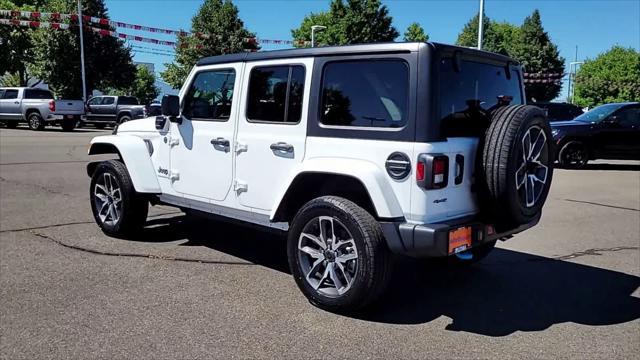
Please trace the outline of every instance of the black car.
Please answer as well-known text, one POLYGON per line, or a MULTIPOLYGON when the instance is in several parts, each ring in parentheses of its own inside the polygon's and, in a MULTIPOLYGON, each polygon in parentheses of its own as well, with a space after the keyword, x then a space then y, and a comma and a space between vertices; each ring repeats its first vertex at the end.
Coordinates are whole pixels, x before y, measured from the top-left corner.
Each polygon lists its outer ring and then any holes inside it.
POLYGON ((567 103, 559 103, 549 102, 543 103, 538 102, 530 104, 542 108, 545 112, 547 116, 549 122, 564 121, 572 120, 578 116, 583 114, 584 112, 581 108, 575 105, 567 103))
POLYGON ((583 167, 589 160, 602 159, 640 160, 640 103, 616 103, 601 105, 581 115, 570 121, 551 122, 552 132, 557 151, 557 159, 561 166, 573 168, 583 167))

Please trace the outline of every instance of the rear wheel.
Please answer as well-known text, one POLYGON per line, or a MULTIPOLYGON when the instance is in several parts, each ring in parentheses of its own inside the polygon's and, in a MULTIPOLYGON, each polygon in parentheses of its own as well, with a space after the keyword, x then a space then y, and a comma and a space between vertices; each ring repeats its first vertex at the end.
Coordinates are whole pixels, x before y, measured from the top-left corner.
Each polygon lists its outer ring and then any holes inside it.
POLYGON ((61 125, 63 131, 72 131, 76 126, 76 120, 71 121, 69 120, 63 120, 63 121, 61 125))
POLYGON ((116 160, 103 161, 98 165, 92 177, 90 197, 93 214, 96 222, 106 234, 118 237, 122 237, 130 235, 141 229, 145 223, 148 211, 148 200, 142 195, 136 192, 124 164, 116 160))
POLYGON ((35 131, 42 130, 45 128, 45 123, 41 115, 37 112, 33 112, 28 115, 27 120, 28 118, 28 125, 30 129, 35 131))
POLYGON ((312 200, 302 207, 293 221, 288 237, 288 258, 292 273, 299 288, 312 304, 331 311, 346 312, 363 308, 377 299, 384 290, 388 281, 390 270, 390 255, 385 243, 379 223, 366 211, 351 201, 336 196, 326 196, 312 200))
POLYGON ((131 117, 128 115, 123 115, 119 117, 117 123, 119 124, 127 122, 131 120, 131 117))
POLYGON ((584 167, 587 163, 589 159, 589 153, 586 144, 580 141, 575 140, 567 142, 563 145, 558 153, 558 161, 561 166, 567 168, 571 168, 575 169, 584 167))

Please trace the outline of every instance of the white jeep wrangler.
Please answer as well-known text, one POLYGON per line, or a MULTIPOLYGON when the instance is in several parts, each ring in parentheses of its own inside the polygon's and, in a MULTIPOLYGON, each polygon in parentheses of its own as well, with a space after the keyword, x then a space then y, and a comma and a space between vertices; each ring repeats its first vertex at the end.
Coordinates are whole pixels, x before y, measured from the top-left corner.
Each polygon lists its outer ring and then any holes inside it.
POLYGON ((235 54, 203 58, 192 70, 178 96, 164 96, 161 116, 122 123, 111 135, 93 138, 88 154, 117 153, 121 159, 88 164, 91 204, 96 221, 105 233, 115 236, 131 235, 144 226, 149 204, 168 204, 190 212, 197 212, 288 231, 288 260, 297 285, 313 304, 334 311, 352 311, 373 302, 388 282, 392 253, 419 257, 450 257, 450 261, 469 264, 486 256, 497 242, 538 223, 551 183, 553 154, 550 128, 542 110, 524 103, 521 67, 511 58, 476 50, 432 43, 392 43, 235 54))

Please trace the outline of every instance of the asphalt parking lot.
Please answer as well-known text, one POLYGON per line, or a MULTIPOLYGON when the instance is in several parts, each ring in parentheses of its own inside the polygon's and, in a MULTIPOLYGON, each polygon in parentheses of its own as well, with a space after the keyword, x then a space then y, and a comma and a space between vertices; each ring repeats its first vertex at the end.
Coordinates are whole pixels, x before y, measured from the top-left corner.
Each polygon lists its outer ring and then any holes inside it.
POLYGON ((39 132, 0 129, 0 358, 228 358, 232 357, 343 358, 489 358, 637 358, 640 351, 640 162, 596 163, 583 170, 557 170, 541 224, 535 228, 503 243, 482 263, 467 271, 454 271, 413 261, 399 263, 385 301, 370 313, 349 317, 321 311, 307 302, 288 273, 284 242, 279 236, 229 224, 191 220, 169 207, 153 207, 146 232, 136 240, 121 240, 105 237, 94 224, 88 200, 89 180, 85 171, 89 138, 110 132, 83 128, 70 133, 53 130, 39 132))

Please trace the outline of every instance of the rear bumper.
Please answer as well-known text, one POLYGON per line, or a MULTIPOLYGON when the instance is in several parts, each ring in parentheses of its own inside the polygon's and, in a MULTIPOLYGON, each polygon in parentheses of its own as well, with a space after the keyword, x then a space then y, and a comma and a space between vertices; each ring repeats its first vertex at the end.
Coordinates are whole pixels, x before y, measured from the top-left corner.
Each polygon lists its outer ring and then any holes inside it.
POLYGON ((436 257, 444 257, 450 255, 449 248, 449 235, 450 231, 465 227, 471 227, 472 241, 471 248, 499 239, 504 239, 534 226, 540 221, 540 215, 537 218, 526 224, 498 231, 491 225, 473 218, 458 219, 448 222, 432 224, 414 224, 403 222, 381 222, 383 232, 390 250, 395 253, 419 258, 436 257))

